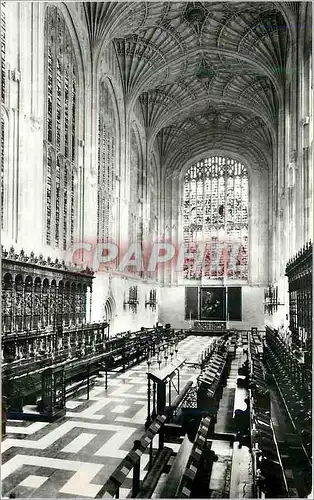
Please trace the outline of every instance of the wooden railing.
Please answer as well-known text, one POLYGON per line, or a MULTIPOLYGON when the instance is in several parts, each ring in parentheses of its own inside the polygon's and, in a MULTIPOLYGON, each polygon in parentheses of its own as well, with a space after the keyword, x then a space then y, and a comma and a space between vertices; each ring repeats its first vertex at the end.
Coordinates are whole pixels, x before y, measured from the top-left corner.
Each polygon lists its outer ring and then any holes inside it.
MULTIPOLYGON (((133 471, 132 488, 132 498, 136 497, 140 490, 140 476, 141 458, 148 448, 151 447, 154 437, 159 433, 159 441, 158 445, 159 453, 158 457, 164 448, 164 425, 171 415, 173 410, 181 404, 185 397, 187 391, 191 385, 189 382, 183 389, 169 408, 159 414, 139 440, 135 441, 132 449, 122 461, 107 481, 104 486, 100 489, 95 498, 101 498, 109 496, 119 498, 119 490, 129 474, 133 471)), ((154 467, 152 450, 150 450, 150 454, 149 471, 154 467)), ((162 460, 166 460, 166 453, 162 460)))
MULTIPOLYGON (((26 418, 23 412, 23 401, 27 398, 32 405, 40 403, 39 414, 47 414, 47 408, 41 403, 48 398, 51 402, 55 396, 51 393, 47 396, 45 387, 49 388, 49 379, 54 377, 54 373, 58 372, 58 392, 64 394, 63 402, 57 404, 65 407, 65 397, 70 397, 74 391, 86 389, 88 394, 95 375, 102 369, 106 374, 105 387, 107 387, 107 373, 113 370, 124 370, 133 365, 142 361, 157 352, 161 345, 168 345, 171 352, 177 351, 177 344, 182 337, 182 333, 169 329, 142 329, 137 332, 129 332, 115 337, 108 340, 106 336, 106 324, 101 324, 82 325, 78 327, 60 329, 46 332, 45 341, 49 348, 45 354, 34 350, 25 350, 23 358, 17 357, 17 352, 16 346, 18 342, 25 342, 29 345, 36 340, 40 344, 43 336, 19 339, 10 336, 5 338, 5 361, 2 366, 2 376, 3 394, 8 397, 8 410, 12 418, 26 418)), ((32 418, 37 418, 35 413, 32 418)))
POLYGON ((216 333, 222 333, 226 332, 226 322, 224 321, 194 321, 194 324, 190 331, 201 332, 216 333))

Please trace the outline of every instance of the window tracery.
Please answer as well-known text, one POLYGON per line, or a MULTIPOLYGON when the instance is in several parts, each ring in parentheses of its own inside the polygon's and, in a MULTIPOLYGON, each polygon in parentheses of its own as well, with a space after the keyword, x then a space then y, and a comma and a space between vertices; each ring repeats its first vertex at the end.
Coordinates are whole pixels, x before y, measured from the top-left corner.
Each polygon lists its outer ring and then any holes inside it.
POLYGON ((185 247, 187 256, 184 263, 184 278, 220 278, 224 277, 246 279, 248 275, 248 176, 247 169, 240 163, 233 159, 217 156, 199 161, 190 167, 184 176, 183 226, 185 247))
POLYGON ((114 223, 114 213, 116 182, 116 133, 114 111, 108 88, 103 81, 100 86, 99 107, 98 132, 98 203, 97 226, 97 234, 98 240, 105 242, 113 239, 114 223))
POLYGON ((5 103, 6 81, 6 2, 1 2, 1 101, 5 103))
POLYGON ((150 204, 149 209, 149 229, 150 241, 156 241, 158 233, 158 197, 157 195, 158 191, 158 187, 157 168, 155 156, 152 157, 150 173, 148 181, 148 187, 149 191, 148 198, 150 204))
MULTIPOLYGON (((5 195, 5 179, 6 171, 5 173, 6 153, 6 142, 7 126, 7 122, 4 118, 3 113, 1 108, 1 209, 1 229, 5 228, 4 227, 5 195)), ((6 2, 1 2, 1 103, 5 105, 6 83, 6 12, 5 10, 6 6, 6 2)))
POLYGON ((132 129, 131 138, 130 170, 130 199, 129 222, 129 243, 138 243, 142 244, 143 238, 143 167, 138 142, 134 132, 132 129))
POLYGON ((1 116, 1 229, 5 228, 4 227, 4 221, 5 199, 5 164, 6 160, 5 156, 6 134, 6 122, 3 116, 1 116))
POLYGON ((313 203, 310 201, 313 200, 313 170, 311 167, 310 155, 313 154, 313 141, 310 139, 313 138, 313 87, 313 64, 312 53, 309 56, 309 82, 308 87, 309 101, 308 105, 309 111, 309 130, 308 135, 309 139, 311 145, 307 148, 306 155, 307 168, 308 176, 307 180, 308 192, 307 212, 308 224, 308 233, 310 238, 313 239, 313 203))
POLYGON ((73 244, 74 238, 75 216, 75 179, 77 175, 76 162, 76 130, 78 74, 76 60, 72 41, 64 19, 60 11, 55 7, 48 7, 45 22, 45 30, 46 40, 45 53, 46 123, 45 138, 46 146, 45 150, 46 178, 46 244, 55 246, 66 250, 69 245, 73 244))

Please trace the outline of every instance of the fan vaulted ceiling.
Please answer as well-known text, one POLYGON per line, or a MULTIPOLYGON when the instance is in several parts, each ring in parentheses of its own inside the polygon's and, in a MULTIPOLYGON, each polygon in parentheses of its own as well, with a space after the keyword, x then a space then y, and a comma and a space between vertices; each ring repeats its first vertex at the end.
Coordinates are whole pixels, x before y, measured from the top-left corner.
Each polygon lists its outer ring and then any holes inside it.
POLYGON ((282 97, 285 71, 290 37, 287 19, 293 19, 297 7, 294 3, 248 2, 138 2, 134 3, 85 3, 84 7, 88 22, 91 41, 101 54, 101 47, 110 45, 118 61, 126 101, 130 107, 139 102, 142 110, 149 138, 157 141, 163 158, 182 150, 182 144, 205 142, 214 135, 227 139, 232 137, 232 143, 246 144, 258 153, 260 160, 266 163, 276 140, 278 111, 282 97))

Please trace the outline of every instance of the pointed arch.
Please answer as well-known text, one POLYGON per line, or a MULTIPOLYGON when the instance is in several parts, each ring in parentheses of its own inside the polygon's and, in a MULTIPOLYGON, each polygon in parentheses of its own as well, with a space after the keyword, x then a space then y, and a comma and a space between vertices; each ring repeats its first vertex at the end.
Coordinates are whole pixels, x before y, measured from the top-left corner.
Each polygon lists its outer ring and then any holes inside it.
POLYGON ((149 165, 150 169, 148 177, 148 181, 147 186, 148 186, 149 218, 148 224, 149 226, 149 236, 151 242, 156 241, 158 237, 159 223, 158 216, 159 218, 159 205, 160 181, 158 173, 158 161, 154 150, 151 154, 151 157, 149 165))
POLYGON ((97 197, 97 237, 98 241, 106 242, 115 240, 115 229, 114 225, 116 209, 116 183, 118 174, 117 169, 117 161, 119 145, 120 129, 117 109, 117 105, 114 92, 110 80, 106 78, 100 81, 99 90, 99 98, 98 107, 99 111, 98 118, 98 171, 97 180, 98 184, 97 197))
POLYGON ((75 41, 73 40, 68 21, 60 8, 55 5, 48 5, 45 10, 44 28, 45 32, 45 111, 44 149, 45 209, 46 226, 45 235, 45 242, 48 246, 52 246, 65 250, 74 243, 76 223, 76 209, 78 202, 78 174, 77 165, 78 161, 79 107, 83 102, 80 93, 83 87, 82 67, 80 54, 77 53, 75 41))
POLYGON ((116 304, 114 298, 110 295, 109 295, 106 300, 104 304, 104 320, 109 323, 108 330, 108 336, 113 331, 114 319, 116 315, 116 304))
POLYGON ((143 240, 143 215, 144 178, 143 151, 139 132, 137 127, 134 123, 131 128, 130 137, 130 178, 129 219, 129 244, 137 242, 141 244, 143 240))

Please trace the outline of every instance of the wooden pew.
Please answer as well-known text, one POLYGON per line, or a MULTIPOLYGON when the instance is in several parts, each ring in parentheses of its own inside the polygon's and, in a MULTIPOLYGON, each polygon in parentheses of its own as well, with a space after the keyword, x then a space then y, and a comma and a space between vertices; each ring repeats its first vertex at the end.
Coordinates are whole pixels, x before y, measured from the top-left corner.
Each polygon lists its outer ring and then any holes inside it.
POLYGON ((190 498, 192 495, 194 489, 194 485, 197 474, 201 465, 202 454, 206 446, 207 439, 210 431, 211 423, 211 417, 204 417, 201 422, 199 428, 197 435, 194 442, 193 447, 180 483, 176 493, 176 498, 190 498))
POLYGON ((178 491, 181 479, 186 468, 189 457, 192 450, 193 445, 189 440, 187 436, 185 436, 168 475, 166 483, 162 491, 160 498, 175 498, 178 491))
POLYGON ((160 477, 164 469, 167 464, 172 453, 172 449, 165 447, 159 453, 155 461, 153 466, 142 482, 140 491, 135 498, 151 498, 152 495, 156 487, 160 477))

